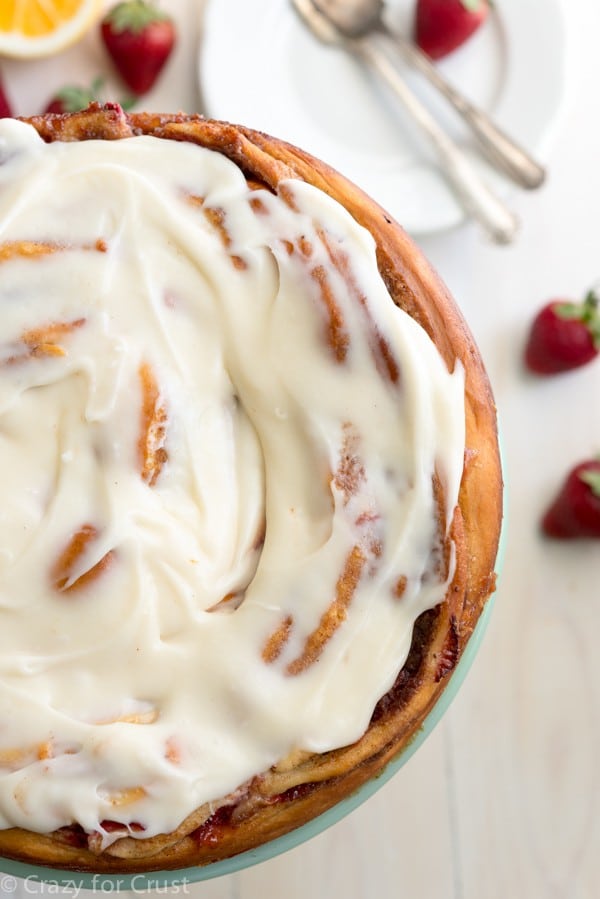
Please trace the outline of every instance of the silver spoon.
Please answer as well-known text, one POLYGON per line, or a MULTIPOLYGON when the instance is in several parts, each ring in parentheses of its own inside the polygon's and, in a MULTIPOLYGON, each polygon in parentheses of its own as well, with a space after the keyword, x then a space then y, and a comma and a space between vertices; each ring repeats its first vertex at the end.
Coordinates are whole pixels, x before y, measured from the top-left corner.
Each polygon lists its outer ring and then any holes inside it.
POLYGON ((359 38, 346 37, 317 9, 313 0, 292 0, 292 4, 302 20, 319 40, 327 44, 338 45, 348 50, 365 63, 387 84, 422 131, 437 154, 443 173, 455 192, 458 199, 465 211, 479 222, 491 238, 497 243, 506 244, 513 240, 518 229, 518 222, 515 216, 481 179, 468 158, 444 131, 426 108, 409 89, 394 66, 369 35, 359 38))
POLYGON ((424 75, 435 88, 439 91, 461 116, 479 142, 481 148, 491 163, 523 188, 532 189, 540 187, 545 179, 545 170, 529 154, 496 125, 484 111, 474 105, 444 78, 425 53, 400 33, 389 31, 383 20, 384 0, 314 0, 314 4, 335 26, 341 33, 350 38, 359 38, 373 32, 384 34, 396 43, 405 60, 424 75))

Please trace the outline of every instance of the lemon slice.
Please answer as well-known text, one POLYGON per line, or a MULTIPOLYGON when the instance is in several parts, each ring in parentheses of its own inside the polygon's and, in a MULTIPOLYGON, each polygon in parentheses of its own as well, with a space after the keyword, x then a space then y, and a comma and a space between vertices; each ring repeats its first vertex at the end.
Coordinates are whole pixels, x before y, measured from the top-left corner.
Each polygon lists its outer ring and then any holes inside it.
POLYGON ((30 58, 53 55, 79 39, 95 22, 101 10, 102 0, 0 0, 0 54, 20 58, 30 58))

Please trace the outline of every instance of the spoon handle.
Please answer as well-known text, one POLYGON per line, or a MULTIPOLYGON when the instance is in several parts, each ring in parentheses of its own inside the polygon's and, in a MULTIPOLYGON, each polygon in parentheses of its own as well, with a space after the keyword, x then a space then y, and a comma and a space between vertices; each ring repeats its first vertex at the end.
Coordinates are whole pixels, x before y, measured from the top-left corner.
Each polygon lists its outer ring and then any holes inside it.
POLYGON ((346 46, 371 68, 393 92, 430 142, 436 153, 444 174, 465 210, 480 223, 491 238, 497 243, 506 244, 513 240, 518 229, 518 221, 512 213, 479 176, 468 158, 444 131, 426 108, 407 86, 398 71, 378 45, 370 36, 356 39, 347 39, 346 46))
POLYGON ((495 124, 485 112, 471 103, 467 98, 448 82, 426 55, 414 44, 400 33, 393 32, 381 21, 378 29, 399 48, 405 60, 422 74, 446 99, 456 110, 467 124, 478 141, 482 150, 494 166, 502 171, 515 182, 526 189, 536 189, 543 184, 546 174, 544 168, 535 161, 529 153, 520 146, 495 124))

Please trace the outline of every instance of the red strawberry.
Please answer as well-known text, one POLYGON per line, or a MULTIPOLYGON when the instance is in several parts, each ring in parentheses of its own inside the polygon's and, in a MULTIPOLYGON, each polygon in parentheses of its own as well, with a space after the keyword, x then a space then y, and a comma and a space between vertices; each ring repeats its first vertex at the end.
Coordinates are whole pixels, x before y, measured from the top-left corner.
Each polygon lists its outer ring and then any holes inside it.
POLYGON ((583 461, 570 472, 559 494, 543 518, 542 527, 547 536, 558 538, 569 539, 583 537, 600 537, 600 459, 583 461))
POLYGON ((0 118, 12 117, 12 112, 10 104, 7 98, 1 82, 0 80, 0 118))
POLYGON ((60 114, 77 112, 86 108, 90 103, 98 100, 98 93, 103 84, 103 79, 99 77, 95 79, 90 88, 75 86, 67 86, 58 91, 49 102, 44 111, 46 113, 60 114))
POLYGON ((175 27, 172 19, 151 3, 144 0, 127 0, 111 9, 102 21, 101 30, 104 43, 123 79, 135 94, 140 95, 150 90, 171 53, 176 39, 175 27))
POLYGON ((419 47, 433 59, 439 59, 449 54, 463 44, 484 22, 489 12, 489 0, 417 0, 415 22, 415 40, 419 47))
POLYGON ((589 291, 583 302, 556 300, 550 302, 543 307, 537 315, 532 324, 525 352, 525 361, 528 368, 537 374, 551 374, 558 373, 582 366, 594 359, 600 351, 600 320, 599 299, 595 291, 589 291))

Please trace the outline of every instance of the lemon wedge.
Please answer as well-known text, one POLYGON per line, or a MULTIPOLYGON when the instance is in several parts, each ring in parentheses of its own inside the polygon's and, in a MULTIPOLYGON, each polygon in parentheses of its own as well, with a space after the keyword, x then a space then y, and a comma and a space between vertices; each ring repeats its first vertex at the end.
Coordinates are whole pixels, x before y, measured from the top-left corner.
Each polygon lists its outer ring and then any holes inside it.
POLYGON ((103 0, 0 0, 0 55, 22 58, 32 58, 53 55, 76 41, 92 26, 99 16, 103 0))

